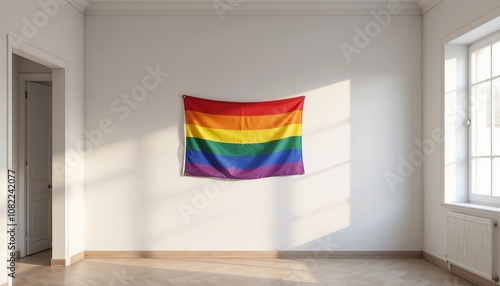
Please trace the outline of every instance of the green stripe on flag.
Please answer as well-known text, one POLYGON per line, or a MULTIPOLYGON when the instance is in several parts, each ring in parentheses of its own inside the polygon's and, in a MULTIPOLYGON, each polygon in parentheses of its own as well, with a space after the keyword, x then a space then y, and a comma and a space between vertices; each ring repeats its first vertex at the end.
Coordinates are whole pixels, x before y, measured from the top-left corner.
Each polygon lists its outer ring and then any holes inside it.
POLYGON ((271 153, 284 150, 295 149, 300 149, 302 146, 302 136, 294 136, 286 138, 263 143, 249 144, 235 144, 218 142, 191 137, 186 137, 186 149, 201 151, 209 153, 231 156, 252 156, 271 153))

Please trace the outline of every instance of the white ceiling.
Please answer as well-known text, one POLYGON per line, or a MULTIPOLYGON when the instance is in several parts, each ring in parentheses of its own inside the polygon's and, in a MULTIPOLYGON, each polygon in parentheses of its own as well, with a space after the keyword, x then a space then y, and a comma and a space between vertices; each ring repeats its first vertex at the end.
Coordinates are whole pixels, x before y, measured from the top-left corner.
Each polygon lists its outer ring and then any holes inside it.
POLYGON ((230 11, 234 15, 341 15, 368 14, 374 10, 386 9, 390 3, 399 2, 403 9, 401 14, 424 14, 441 0, 274 0, 270 1, 256 0, 150 0, 67 0, 85 14, 152 14, 175 15, 202 15, 217 14, 213 3, 221 3, 230 4, 234 9, 230 11))

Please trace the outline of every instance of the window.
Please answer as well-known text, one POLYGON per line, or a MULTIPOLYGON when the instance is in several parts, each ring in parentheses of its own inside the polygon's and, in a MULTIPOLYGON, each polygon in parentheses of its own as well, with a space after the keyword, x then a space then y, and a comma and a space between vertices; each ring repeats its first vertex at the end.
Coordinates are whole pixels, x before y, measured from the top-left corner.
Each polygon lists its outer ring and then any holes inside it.
POLYGON ((469 139, 469 201, 473 202, 500 206, 500 33, 496 33, 469 45, 469 118, 470 122, 469 139))

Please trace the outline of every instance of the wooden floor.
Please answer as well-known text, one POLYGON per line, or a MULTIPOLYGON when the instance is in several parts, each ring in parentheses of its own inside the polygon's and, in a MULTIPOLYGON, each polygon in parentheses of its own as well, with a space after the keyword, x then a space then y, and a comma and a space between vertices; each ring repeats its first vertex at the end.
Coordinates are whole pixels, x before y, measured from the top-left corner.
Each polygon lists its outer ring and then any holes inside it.
POLYGON ((77 286, 81 285, 106 286, 191 285, 216 286, 227 285, 300 285, 304 286, 317 285, 357 285, 392 285, 396 286, 425 285, 447 286, 474 285, 424 260, 418 259, 258 259, 154 259, 150 258, 120 259, 86 259, 68 267, 50 267, 50 250, 17 261, 16 277, 13 281, 13 285, 60 285, 77 286))

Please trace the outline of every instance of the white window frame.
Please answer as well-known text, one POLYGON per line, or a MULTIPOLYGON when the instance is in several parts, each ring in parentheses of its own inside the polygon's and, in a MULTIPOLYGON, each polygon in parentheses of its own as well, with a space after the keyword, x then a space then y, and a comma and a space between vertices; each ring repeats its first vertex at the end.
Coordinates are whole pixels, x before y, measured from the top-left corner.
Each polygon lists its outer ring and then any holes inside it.
MULTIPOLYGON (((469 203, 488 205, 498 207, 500 207, 500 196, 493 196, 493 185, 494 181, 493 166, 493 159, 496 158, 500 161, 500 155, 493 155, 493 133, 494 127, 492 124, 491 129, 491 143, 490 145, 491 151, 489 156, 472 156, 472 136, 471 127, 469 128, 468 145, 468 159, 469 168, 468 177, 469 185, 468 189, 469 203), (490 181, 491 191, 491 195, 481 195, 472 193, 472 182, 473 178, 472 169, 472 158, 491 158, 491 172, 490 181)), ((473 52, 494 44, 500 41, 500 32, 496 32, 485 37, 469 45, 468 58, 468 89, 469 111, 469 118, 471 118, 472 98, 472 87, 490 81, 490 93, 493 93, 492 85, 494 80, 500 79, 500 75, 496 76, 493 76, 492 66, 490 67, 491 71, 491 75, 489 79, 479 81, 473 84, 472 81, 472 64, 471 60, 473 52)), ((490 113, 492 119, 494 116, 495 103, 492 95, 491 97, 491 109, 490 113)), ((493 62, 493 57, 491 56, 490 61, 493 62)), ((490 53, 493 52, 491 48, 490 53)))

